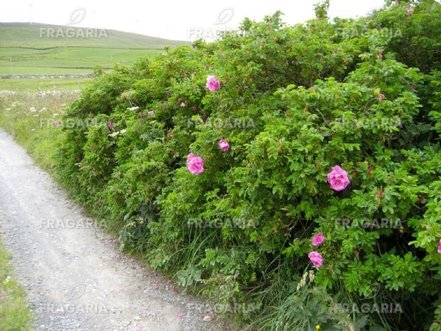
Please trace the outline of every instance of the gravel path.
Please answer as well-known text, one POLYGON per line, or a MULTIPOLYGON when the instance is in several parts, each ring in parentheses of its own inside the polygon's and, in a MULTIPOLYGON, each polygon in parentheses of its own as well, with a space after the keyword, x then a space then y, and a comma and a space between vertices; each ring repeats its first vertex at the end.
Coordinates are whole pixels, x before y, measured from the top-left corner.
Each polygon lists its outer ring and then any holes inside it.
POLYGON ((134 331, 202 330, 226 330, 226 327, 215 323, 207 313, 209 306, 202 301, 180 294, 172 284, 153 271, 119 252, 114 241, 93 224, 92 220, 83 215, 80 208, 68 199, 64 191, 60 190, 47 174, 34 165, 30 157, 7 134, 0 130, 0 226, 5 246, 11 251, 18 280, 27 291, 29 303, 35 315, 35 330, 130 330, 134 331))

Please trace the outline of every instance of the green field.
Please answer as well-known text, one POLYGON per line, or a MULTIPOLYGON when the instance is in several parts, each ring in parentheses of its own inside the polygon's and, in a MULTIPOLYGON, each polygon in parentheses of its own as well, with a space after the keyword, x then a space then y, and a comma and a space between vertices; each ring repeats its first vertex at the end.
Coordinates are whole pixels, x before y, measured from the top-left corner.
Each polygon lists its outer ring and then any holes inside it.
POLYGON ((58 78, 36 79, 27 79, 23 78, 21 79, 0 79, 0 91, 4 90, 21 92, 19 91, 26 91, 31 92, 53 90, 80 90, 89 80, 89 78, 58 78))
POLYGON ((187 43, 187 42, 171 40, 131 33, 112 30, 105 30, 105 35, 99 30, 93 30, 92 37, 86 37, 88 28, 81 28, 34 23, 0 23, 0 46, 5 47, 47 48, 69 46, 95 47, 110 48, 130 48, 153 49, 161 49, 167 46, 174 46, 187 43), (82 33, 74 32, 80 30, 85 31, 82 33), (82 34, 85 38, 80 38, 82 34))
POLYGON ((111 68, 114 63, 129 64, 133 62, 138 58, 144 56, 157 56, 162 50, 156 49, 93 48, 91 47, 57 47, 46 49, 22 48, 12 47, 8 48, 0 47, 0 74, 50 74, 91 73, 98 64, 104 68, 111 68))
MULTIPOLYGON (((97 65, 109 70, 115 63, 126 64, 132 63, 138 58, 144 56, 151 57, 159 55, 165 47, 171 47, 186 43, 178 41, 170 40, 111 30, 96 30, 70 27, 39 24, 19 23, 0 23, 0 75, 29 74, 90 74, 97 65)), ((1 84, 3 90, 5 84, 1 84)))

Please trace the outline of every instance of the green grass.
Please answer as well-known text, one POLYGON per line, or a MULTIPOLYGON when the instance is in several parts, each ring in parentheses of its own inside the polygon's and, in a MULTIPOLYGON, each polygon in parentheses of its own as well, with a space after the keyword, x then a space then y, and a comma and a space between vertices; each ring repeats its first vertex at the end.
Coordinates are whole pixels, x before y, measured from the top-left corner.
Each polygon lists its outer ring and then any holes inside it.
POLYGON ((57 90, 79 90, 91 79, 87 78, 58 78, 36 79, 26 79, 23 78, 19 79, 0 79, 0 91, 5 90, 11 91, 30 92, 40 91, 57 90))
POLYGON ((30 330, 30 328, 32 317, 25 298, 25 294, 23 290, 13 278, 9 255, 0 241, 0 330, 5 331, 15 331, 30 330))
POLYGON ((91 37, 77 32, 88 31, 84 28, 39 24, 19 23, 0 23, 0 75, 13 74, 67 74, 71 73, 78 74, 91 73, 97 65, 109 70, 115 63, 126 64, 131 64, 138 58, 142 56, 153 57, 157 56, 163 51, 164 47, 172 47, 183 44, 188 44, 187 42, 177 41, 112 30, 96 30, 105 32, 93 33, 91 37))
POLYGON ((12 66, 12 69, 10 66, 6 67, 0 67, 0 75, 19 75, 17 74, 24 75, 43 75, 62 74, 66 75, 71 74, 88 74, 92 73, 91 68, 78 68, 74 69, 70 68, 45 67, 33 66, 35 67, 29 66, 12 66))
POLYGON ((0 47, 0 74, 46 74, 91 73, 96 66, 100 66, 109 69, 116 63, 125 64, 131 64, 138 58, 143 56, 152 57, 159 55, 162 51, 161 49, 135 49, 113 48, 73 47, 66 47, 60 48, 56 47, 48 49, 37 49, 13 47, 10 48, 0 47))
POLYGON ((97 34, 97 36, 82 38, 76 31, 83 29, 84 32, 86 28, 82 28, 34 23, 0 23, 0 45, 3 47, 19 47, 42 48, 77 46, 88 47, 119 48, 161 49, 167 46, 175 46, 183 44, 189 44, 188 42, 172 40, 113 30, 105 30, 106 36, 97 34), (48 33, 49 29, 54 29, 58 34, 52 34, 48 33), (69 36, 69 31, 73 31, 74 36, 69 36))
POLYGON ((27 93, 19 92, 13 95, 4 95, 0 97, 0 126, 13 136, 16 141, 23 146, 34 159, 38 165, 50 172, 53 167, 53 161, 59 136, 61 133, 61 128, 56 126, 57 121, 61 121, 60 118, 66 107, 80 94, 77 91, 59 90, 52 93, 27 93))

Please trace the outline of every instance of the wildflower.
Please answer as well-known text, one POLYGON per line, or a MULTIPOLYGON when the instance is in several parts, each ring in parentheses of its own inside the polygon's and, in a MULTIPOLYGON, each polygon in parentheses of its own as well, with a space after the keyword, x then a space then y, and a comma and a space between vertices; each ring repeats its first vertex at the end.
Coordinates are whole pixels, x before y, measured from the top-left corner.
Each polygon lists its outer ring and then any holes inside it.
POLYGON ((441 253, 441 240, 440 238, 438 245, 438 247, 437 251, 440 255, 441 253))
POLYGON ((226 139, 221 139, 218 144, 220 149, 224 152, 228 151, 230 149, 230 145, 229 145, 228 141, 224 140, 226 139))
POLYGON ((322 255, 318 252, 314 251, 311 251, 308 255, 308 257, 315 268, 320 268, 322 265, 324 260, 322 255))
POLYGON ((329 182, 331 189, 332 189, 336 191, 341 191, 345 189, 350 183, 350 181, 347 175, 347 172, 339 166, 337 165, 332 168, 331 173, 330 171, 327 175, 328 184, 329 182))
POLYGON ((204 172, 204 162, 202 158, 192 153, 190 153, 187 158, 187 168, 192 174, 197 175, 198 175, 204 172))
POLYGON ((324 242, 325 238, 325 236, 321 233, 317 233, 319 234, 314 235, 311 240, 313 246, 319 246, 324 242))
POLYGON ((206 86, 209 91, 214 92, 215 92, 220 89, 221 85, 220 81, 213 75, 211 75, 207 77, 206 86))
POLYGON ((180 104, 181 109, 182 108, 185 108, 186 107, 186 103, 182 101, 180 104))
POLYGON ((154 116, 155 114, 156 113, 152 110, 148 111, 148 113, 149 116, 154 116))
POLYGON ((306 271, 302 276, 300 280, 297 285, 297 288, 296 289, 298 290, 302 288, 306 285, 306 281, 308 274, 306 271))

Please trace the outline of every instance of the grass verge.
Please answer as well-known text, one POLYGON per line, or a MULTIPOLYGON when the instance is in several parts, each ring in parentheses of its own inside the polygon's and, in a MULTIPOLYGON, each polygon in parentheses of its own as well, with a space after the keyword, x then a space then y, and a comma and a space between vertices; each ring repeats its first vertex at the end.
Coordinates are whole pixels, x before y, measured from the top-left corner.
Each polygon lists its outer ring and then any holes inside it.
POLYGON ((0 241, 0 330, 5 331, 15 331, 30 330, 31 326, 32 316, 27 303, 23 289, 19 285, 13 278, 12 269, 10 263, 10 256, 0 241))
POLYGON ((78 91, 59 90, 48 91, 35 93, 23 92, 16 92, 9 94, 0 95, 0 127, 12 135, 17 142, 27 150, 39 166, 49 171, 53 168, 53 154, 56 149, 57 139, 61 132, 61 127, 62 123, 60 119, 62 113, 65 107, 69 105, 78 95, 78 91))

